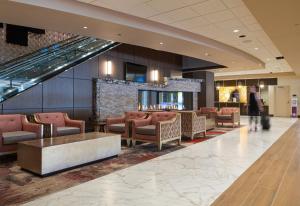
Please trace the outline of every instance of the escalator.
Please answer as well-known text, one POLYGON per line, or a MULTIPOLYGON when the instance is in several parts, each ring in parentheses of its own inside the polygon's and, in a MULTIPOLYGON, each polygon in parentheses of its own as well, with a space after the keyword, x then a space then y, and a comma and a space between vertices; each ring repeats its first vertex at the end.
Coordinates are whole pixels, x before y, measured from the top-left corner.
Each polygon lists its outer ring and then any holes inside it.
POLYGON ((73 37, 47 47, 38 50, 29 54, 10 61, 0 65, 0 103, 38 84, 63 72, 70 68, 104 52, 120 44, 119 43, 90 37, 74 36, 73 37))

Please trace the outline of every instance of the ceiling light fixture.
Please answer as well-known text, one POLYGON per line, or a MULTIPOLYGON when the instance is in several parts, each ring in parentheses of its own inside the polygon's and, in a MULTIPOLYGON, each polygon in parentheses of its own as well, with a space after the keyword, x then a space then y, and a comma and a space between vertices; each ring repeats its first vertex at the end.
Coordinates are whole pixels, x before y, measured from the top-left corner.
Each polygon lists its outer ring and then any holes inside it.
POLYGON ((84 26, 83 29, 88 29, 88 27, 86 26, 84 26))
POLYGON ((205 52, 205 56, 209 56, 209 53, 205 52))
POLYGON ((165 43, 161 42, 158 44, 162 45, 165 43))
POLYGON ((259 48, 257 47, 254 48, 255 50, 259 50, 259 48))
POLYGON ((241 30, 238 29, 233 30, 234 33, 237 33, 241 30))

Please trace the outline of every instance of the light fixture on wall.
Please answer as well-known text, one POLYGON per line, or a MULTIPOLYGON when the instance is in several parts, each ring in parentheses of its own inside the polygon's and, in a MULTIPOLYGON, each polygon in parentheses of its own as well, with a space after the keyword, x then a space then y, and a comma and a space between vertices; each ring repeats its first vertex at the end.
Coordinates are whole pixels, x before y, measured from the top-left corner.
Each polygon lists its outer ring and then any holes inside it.
POLYGON ((216 82, 216 88, 218 91, 221 87, 221 86, 220 82, 216 82))
POLYGON ((159 73, 157 69, 153 69, 155 70, 152 70, 152 81, 154 82, 158 82, 159 78, 159 73))
POLYGON ((259 81, 259 86, 262 90, 265 86, 264 81, 259 81))
POLYGON ((111 76, 112 74, 112 61, 111 60, 107 60, 106 63, 106 71, 105 72, 106 76, 111 76))
POLYGON ((238 81, 237 86, 239 89, 242 88, 243 84, 242 81, 238 81))

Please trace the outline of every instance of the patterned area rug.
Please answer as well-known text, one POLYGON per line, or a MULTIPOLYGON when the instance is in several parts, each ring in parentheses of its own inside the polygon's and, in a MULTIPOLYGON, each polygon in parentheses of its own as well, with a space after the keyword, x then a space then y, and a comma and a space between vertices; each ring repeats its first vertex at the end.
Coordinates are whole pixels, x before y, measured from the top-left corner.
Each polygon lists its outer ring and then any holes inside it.
POLYGON ((16 155, 9 155, 0 157, 0 206, 11 205, 18 205, 30 201, 39 197, 71 187, 108 174, 118 170, 126 168, 151 159, 160 156, 209 139, 225 133, 232 130, 232 128, 217 128, 208 132, 204 139, 201 135, 193 141, 187 138, 183 138, 181 147, 175 143, 165 144, 162 151, 157 151, 156 145, 152 144, 142 144, 138 145, 134 148, 129 148, 122 145, 122 153, 117 158, 113 158, 98 162, 74 169, 63 172, 47 177, 42 178, 22 170, 17 166, 16 155))

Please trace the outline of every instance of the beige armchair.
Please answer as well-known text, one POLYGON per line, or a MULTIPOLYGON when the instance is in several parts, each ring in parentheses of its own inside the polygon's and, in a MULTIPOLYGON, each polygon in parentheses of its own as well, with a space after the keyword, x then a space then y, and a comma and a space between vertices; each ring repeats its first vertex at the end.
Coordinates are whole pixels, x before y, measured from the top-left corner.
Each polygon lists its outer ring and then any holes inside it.
POLYGON ((132 141, 134 146, 136 141, 149 142, 158 144, 158 150, 162 150, 162 144, 170 141, 177 140, 180 146, 181 140, 181 116, 179 113, 171 112, 155 112, 150 115, 147 119, 137 120, 132 120, 132 141))
POLYGON ((236 122, 239 126, 240 124, 240 109, 235 107, 225 107, 221 108, 216 117, 216 123, 218 126, 220 122, 223 126, 224 123, 232 123, 232 126, 235 127, 236 122))
POLYGON ((194 139, 194 135, 201 133, 203 133, 204 138, 206 135, 206 117, 203 115, 196 115, 198 114, 194 111, 181 111, 181 127, 182 135, 185 136, 189 137, 193 140, 194 139))
POLYGON ((197 111, 196 112, 198 116, 206 116, 206 130, 210 130, 215 128, 216 126, 216 121, 215 121, 217 113, 217 108, 213 107, 202 107, 197 111))

